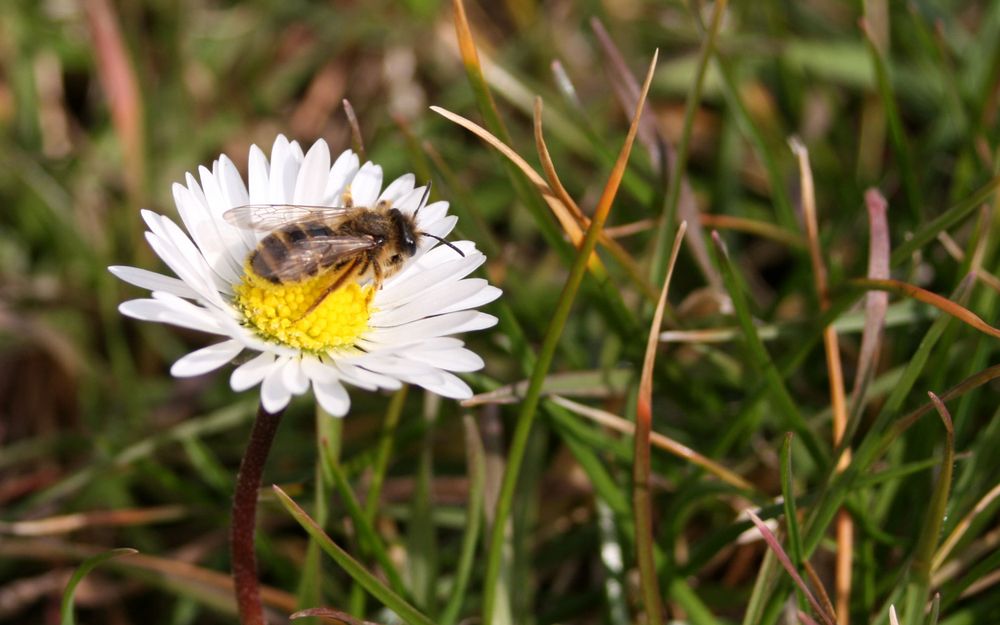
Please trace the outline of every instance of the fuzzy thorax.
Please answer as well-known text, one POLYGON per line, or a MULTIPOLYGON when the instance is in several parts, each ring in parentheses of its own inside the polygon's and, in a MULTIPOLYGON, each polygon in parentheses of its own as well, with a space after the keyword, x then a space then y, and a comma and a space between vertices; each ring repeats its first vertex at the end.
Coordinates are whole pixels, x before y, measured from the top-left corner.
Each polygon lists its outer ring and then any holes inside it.
POLYGON ((352 279, 330 293, 314 308, 310 310, 336 277, 327 271, 295 282, 274 283, 254 273, 248 263, 241 283, 234 286, 234 304, 244 317, 245 323, 266 340, 304 351, 322 353, 351 346, 366 329, 373 310, 370 305, 374 291, 370 285, 362 286, 352 279))

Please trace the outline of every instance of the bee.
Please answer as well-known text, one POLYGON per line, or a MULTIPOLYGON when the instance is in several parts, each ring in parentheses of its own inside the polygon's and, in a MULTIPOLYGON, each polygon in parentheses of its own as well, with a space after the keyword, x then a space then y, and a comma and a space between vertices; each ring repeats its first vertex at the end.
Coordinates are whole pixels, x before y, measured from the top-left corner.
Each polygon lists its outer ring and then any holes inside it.
POLYGON ((257 275, 275 284, 293 283, 327 274, 331 275, 331 282, 301 316, 307 316, 329 295, 352 279, 360 280, 370 277, 376 289, 380 288, 383 281, 397 272, 415 255, 423 237, 428 236, 438 240, 464 256, 458 248, 436 235, 419 231, 415 217, 427 201, 431 189, 428 184, 416 211, 410 216, 383 200, 372 207, 353 205, 348 192, 342 198, 343 206, 315 206, 291 204, 255 204, 239 206, 226 211, 223 216, 227 222, 239 228, 268 233, 248 256, 248 267, 257 275))

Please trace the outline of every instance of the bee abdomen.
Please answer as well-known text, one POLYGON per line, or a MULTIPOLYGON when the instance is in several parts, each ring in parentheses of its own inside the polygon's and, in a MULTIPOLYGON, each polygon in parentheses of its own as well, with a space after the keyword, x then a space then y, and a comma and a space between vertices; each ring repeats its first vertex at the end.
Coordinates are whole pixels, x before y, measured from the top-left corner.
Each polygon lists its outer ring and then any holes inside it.
POLYGON ((300 224, 294 224, 273 232, 264 238, 250 257, 250 267, 257 275, 274 283, 293 281, 316 275, 323 268, 318 261, 302 263, 300 259, 289 259, 290 251, 303 241, 313 238, 333 235, 334 231, 323 223, 311 222, 300 224))

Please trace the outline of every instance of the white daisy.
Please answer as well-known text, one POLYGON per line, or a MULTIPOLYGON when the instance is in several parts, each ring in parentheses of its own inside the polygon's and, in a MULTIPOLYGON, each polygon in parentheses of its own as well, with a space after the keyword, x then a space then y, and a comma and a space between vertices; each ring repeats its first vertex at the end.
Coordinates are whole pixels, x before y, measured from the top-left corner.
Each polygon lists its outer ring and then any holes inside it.
POLYGON ((332 415, 343 416, 351 406, 344 382, 367 390, 399 388, 403 382, 415 384, 446 397, 459 399, 471 396, 471 389, 453 373, 479 370, 484 364, 479 356, 463 347, 463 342, 448 335, 494 326, 496 318, 475 309, 499 297, 501 291, 479 278, 466 278, 486 260, 470 240, 439 246, 435 237, 447 237, 458 218, 447 215, 448 203, 442 201, 420 206, 426 188, 416 187, 413 174, 403 175, 382 189, 383 169, 370 162, 360 165, 358 155, 347 149, 332 163, 327 143, 319 139, 305 155, 298 144, 278 135, 269 160, 256 145, 249 150, 249 190, 229 158, 223 155, 209 169, 199 167, 200 182, 187 173, 186 185, 174 184, 172 193, 186 232, 165 216, 146 210, 141 213, 148 227, 147 241, 177 278, 132 267, 112 266, 109 271, 124 281, 152 291, 152 298, 126 301, 118 308, 126 316, 176 325, 226 337, 222 341, 183 356, 170 368, 173 376, 195 376, 220 368, 247 350, 257 354, 231 372, 231 388, 240 392, 260 384, 262 406, 271 413, 283 409, 292 397, 312 389, 320 405, 332 415), (376 290, 369 279, 352 280, 320 300, 315 296, 329 283, 329 275, 275 284, 249 271, 248 257, 266 234, 234 227, 222 217, 231 208, 251 204, 338 205, 350 196, 355 206, 374 206, 383 200, 407 215, 414 215, 420 236, 416 254, 376 290))

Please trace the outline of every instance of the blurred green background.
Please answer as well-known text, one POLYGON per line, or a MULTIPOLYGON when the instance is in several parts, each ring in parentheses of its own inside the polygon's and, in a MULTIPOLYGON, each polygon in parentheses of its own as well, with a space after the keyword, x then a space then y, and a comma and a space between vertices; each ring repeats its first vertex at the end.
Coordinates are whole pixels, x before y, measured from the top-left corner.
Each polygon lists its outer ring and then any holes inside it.
MULTIPOLYGON (((348 98, 357 113, 368 157, 383 166, 389 179, 413 170, 461 217, 456 236, 473 239, 491 258, 482 273, 504 289, 500 327, 465 337, 488 365, 468 379, 479 393, 529 377, 526 357, 544 338, 573 254, 537 197, 512 184, 499 156, 464 130, 428 110, 435 104, 481 123, 483 118, 459 54, 451 4, 434 0, 396 2, 6 0, 0 14, 0 623, 58 623, 61 589, 81 559, 114 547, 134 547, 143 553, 97 569, 77 591, 80 623, 235 623, 226 583, 228 506, 236 467, 255 407, 254 393, 233 394, 226 373, 172 380, 169 363, 208 340, 196 333, 123 319, 115 307, 140 292, 116 281, 105 268, 116 263, 163 270, 144 242, 139 208, 175 216, 169 185, 226 152, 243 172, 251 143, 267 149, 279 132, 308 145, 322 136, 336 153, 352 144, 341 101, 348 98)), ((781 494, 779 450, 790 420, 761 361, 733 314, 732 291, 706 233, 718 227, 738 273, 737 282, 795 410, 829 453, 830 403, 816 289, 801 223, 799 172, 786 139, 796 134, 811 151, 820 229, 849 391, 858 367, 863 292, 846 281, 867 274, 868 228, 863 193, 874 186, 888 199, 890 239, 895 250, 917 232, 913 253, 893 259, 893 277, 958 301, 991 324, 997 319, 997 201, 988 188, 999 170, 1000 3, 985 1, 733 1, 725 12, 701 91, 694 90, 713 4, 701 2, 509 0, 466 5, 489 84, 515 149, 540 171, 532 130, 533 97, 544 99, 546 141, 563 184, 585 213, 592 213, 627 130, 633 104, 621 101, 623 67, 641 78, 655 48, 661 55, 648 104, 651 126, 641 134, 609 222, 645 277, 651 275, 661 213, 669 212, 671 155, 683 154, 682 215, 704 226, 680 257, 664 330, 732 329, 728 339, 670 344, 659 354, 654 383, 654 428, 726 465, 754 486, 740 491, 682 460, 654 451, 654 525, 661 584, 672 617, 690 623, 775 622, 792 588, 780 571, 761 567, 764 543, 736 539, 749 525, 736 513, 781 494), (593 18, 600 20, 621 60, 595 34, 593 18), (759 620, 746 621, 759 599, 759 620)), ((340 499, 319 476, 317 432, 334 437, 344 473, 363 500, 383 441, 392 448, 374 524, 417 605, 436 619, 452 597, 470 490, 460 415, 474 415, 486 444, 487 502, 500 478, 517 402, 465 409, 414 390, 397 398, 399 429, 383 429, 391 398, 353 390, 352 414, 336 425, 316 420, 310 397, 290 407, 264 477, 325 518, 330 534, 368 564, 340 499)), ((630 509, 632 442, 576 413, 546 401, 530 440, 514 511, 508 588, 514 624, 642 622, 630 509)), ((922 304, 894 295, 880 359, 860 416, 855 445, 882 435, 870 425, 897 419, 967 379, 979 381, 949 404, 954 422, 955 472, 942 537, 972 511, 972 522, 923 587, 940 593, 942 623, 1000 623, 996 502, 1000 438, 996 386, 984 372, 997 358, 997 340, 922 304)), ((933 410, 864 468, 845 498, 856 523, 850 620, 881 623, 914 582, 912 556, 924 531, 946 439, 933 410)), ((621 262, 602 251, 610 279, 586 278, 553 363, 561 393, 631 420, 652 308, 621 262)), ((263 582, 281 592, 269 603, 286 616, 294 605, 359 606, 350 578, 325 560, 268 492, 262 493, 260 556, 263 582)), ((793 451, 792 487, 806 509, 825 500, 834 481, 829 461, 809 454, 798 436, 793 451)), ((478 619, 485 549, 478 549, 457 616, 478 619)), ((832 532, 811 560, 833 595, 832 532)), ((364 614, 378 623, 393 619, 369 599, 364 614)))

